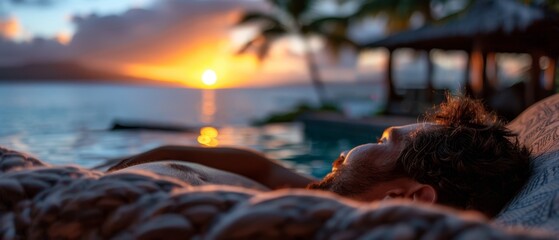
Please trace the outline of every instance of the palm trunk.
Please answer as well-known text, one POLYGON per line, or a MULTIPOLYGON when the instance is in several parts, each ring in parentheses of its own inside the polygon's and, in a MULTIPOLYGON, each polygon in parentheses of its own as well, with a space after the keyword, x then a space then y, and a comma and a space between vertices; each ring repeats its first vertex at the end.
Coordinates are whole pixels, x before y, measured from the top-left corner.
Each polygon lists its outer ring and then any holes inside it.
POLYGON ((390 107, 390 104, 394 103, 399 100, 398 96, 395 89, 393 71, 394 71, 393 67, 394 63, 394 55, 393 50, 389 50, 386 68, 386 79, 388 91, 388 104, 390 107))
POLYGON ((432 104, 434 103, 434 99, 435 91, 433 84, 434 78, 434 64, 430 54, 430 53, 429 49, 426 53, 428 67, 427 68, 427 95, 426 99, 428 104, 432 104))
POLYGON ((320 75, 317 63, 316 62, 314 56, 311 51, 310 47, 306 39, 303 39, 305 48, 305 58, 308 70, 310 75, 311 81, 318 97, 319 102, 321 106, 324 106, 328 101, 326 95, 325 88, 320 75))

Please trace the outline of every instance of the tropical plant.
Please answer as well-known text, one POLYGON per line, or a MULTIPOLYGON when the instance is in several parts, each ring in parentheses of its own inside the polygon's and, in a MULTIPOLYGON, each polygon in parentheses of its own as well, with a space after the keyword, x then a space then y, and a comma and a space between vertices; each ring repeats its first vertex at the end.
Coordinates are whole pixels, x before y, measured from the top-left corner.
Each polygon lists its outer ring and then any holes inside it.
MULTIPOLYGON (((439 23, 447 21, 466 13, 473 4, 477 1, 483 0, 337 0, 341 3, 353 2, 359 5, 358 9, 352 17, 357 18, 372 16, 376 16, 383 14, 388 17, 386 29, 388 34, 409 29, 412 17, 416 14, 420 14, 425 23, 439 23), (435 14, 434 8, 439 7, 439 14, 435 14), (441 14, 441 9, 443 9, 441 14)), ((559 11, 559 0, 513 0, 524 3, 541 6, 555 11, 559 11)))
POLYGON ((279 40, 286 37, 294 37, 298 39, 303 43, 304 51, 304 56, 313 86, 315 89, 321 105, 327 104, 328 100, 315 56, 311 48, 310 37, 320 37, 325 41, 327 49, 331 51, 336 56, 343 46, 357 47, 358 46, 346 37, 346 31, 348 24, 348 17, 336 15, 325 15, 316 9, 321 0, 266 0, 272 7, 271 11, 250 11, 244 13, 237 25, 255 24, 259 30, 258 34, 246 43, 239 51, 239 53, 244 53, 250 50, 254 50, 261 61, 265 59, 269 52, 271 46, 279 40))
POLYGON ((523 2, 527 4, 532 4, 542 6, 554 11, 559 12, 559 0, 516 0, 522 2, 523 2))
POLYGON ((409 29, 412 23, 412 19, 416 14, 420 15, 425 23, 442 22, 446 21, 460 15, 466 11, 471 4, 476 0, 337 0, 342 3, 351 2, 359 5, 358 9, 351 18, 375 17, 382 14, 388 18, 387 23, 386 30, 388 34, 409 29), (442 13, 435 14, 434 8, 437 6, 443 8, 442 13))

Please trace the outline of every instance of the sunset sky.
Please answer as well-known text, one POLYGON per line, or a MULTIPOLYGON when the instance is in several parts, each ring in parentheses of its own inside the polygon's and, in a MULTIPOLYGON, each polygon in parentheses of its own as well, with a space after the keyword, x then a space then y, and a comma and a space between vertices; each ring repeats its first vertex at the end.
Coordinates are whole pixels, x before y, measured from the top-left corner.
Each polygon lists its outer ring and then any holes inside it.
MULTIPOLYGON (((260 65, 253 54, 238 55, 234 54, 253 32, 251 28, 233 28, 234 24, 244 9, 268 7, 262 1, 254 0, 231 1, 225 0, 68 0, 0 0, 0 65, 14 65, 32 62, 67 61, 76 61, 93 68, 113 71, 137 77, 182 83, 192 87, 202 87, 200 77, 205 70, 214 69, 219 78, 216 87, 260 86, 302 81, 307 78, 304 63, 288 39, 273 49, 269 58, 260 65)), ((340 66, 339 72, 348 71, 347 66, 340 66)), ((333 74, 338 77, 344 74, 333 74)))
MULTIPOLYGON (((0 66, 10 66, 38 62, 75 61, 91 68, 115 72, 132 76, 182 84, 189 87, 204 87, 200 77, 207 69, 213 69, 219 78, 214 87, 243 87, 266 86, 290 83, 308 83, 308 75, 297 42, 288 38, 276 45, 265 62, 259 63, 253 54, 235 55, 236 50, 254 33, 254 29, 233 27, 242 11, 249 9, 269 9, 263 0, 52 0, 0 0, 0 66)), ((369 72, 380 72, 384 63, 383 54, 370 52, 356 56, 352 51, 345 51, 336 62, 319 54, 321 72, 326 81, 354 81, 369 72)), ((356 40, 370 40, 381 37, 383 32, 382 21, 365 21, 350 32, 350 36, 356 40)), ((463 59, 446 57, 439 65, 451 68, 463 67, 463 59)), ((325 4, 324 11, 337 10, 325 4)), ((315 47, 320 51, 321 42, 316 42, 315 47)))

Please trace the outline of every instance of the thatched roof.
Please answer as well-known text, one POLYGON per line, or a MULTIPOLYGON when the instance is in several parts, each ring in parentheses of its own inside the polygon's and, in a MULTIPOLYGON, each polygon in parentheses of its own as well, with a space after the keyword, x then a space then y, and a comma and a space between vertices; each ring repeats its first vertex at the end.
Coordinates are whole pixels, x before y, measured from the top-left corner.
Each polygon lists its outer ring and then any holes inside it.
POLYGON ((559 54, 559 16, 555 13, 542 8, 523 4, 513 0, 480 0, 475 2, 469 11, 462 16, 443 24, 428 25, 415 30, 405 31, 368 44, 365 47, 386 47, 390 49, 407 47, 418 49, 430 49, 463 50, 470 51, 477 42, 481 43, 483 48, 493 51, 504 52, 529 52, 537 50, 559 54))

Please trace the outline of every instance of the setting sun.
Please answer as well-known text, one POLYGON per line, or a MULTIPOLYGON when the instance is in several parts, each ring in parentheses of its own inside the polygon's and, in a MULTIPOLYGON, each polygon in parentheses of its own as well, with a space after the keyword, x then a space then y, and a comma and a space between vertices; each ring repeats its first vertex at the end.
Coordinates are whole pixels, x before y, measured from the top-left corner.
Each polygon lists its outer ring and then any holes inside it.
POLYGON ((209 69, 205 71, 202 76, 202 81, 205 85, 210 86, 214 85, 217 81, 217 76, 214 70, 209 69))

